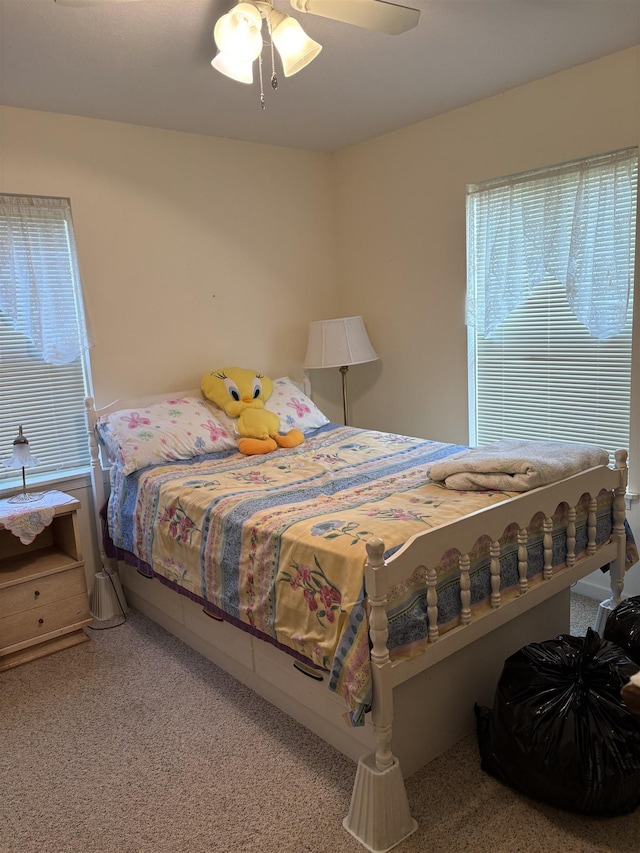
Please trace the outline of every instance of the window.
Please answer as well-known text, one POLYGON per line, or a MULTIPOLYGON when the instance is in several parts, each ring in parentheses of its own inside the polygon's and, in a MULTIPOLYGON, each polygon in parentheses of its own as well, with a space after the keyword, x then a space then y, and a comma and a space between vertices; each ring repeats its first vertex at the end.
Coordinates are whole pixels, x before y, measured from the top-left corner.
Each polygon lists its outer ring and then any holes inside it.
POLYGON ((563 440, 596 444, 612 451, 629 447, 635 222, 638 174, 636 153, 633 149, 468 188, 468 312, 470 355, 470 442, 481 445, 504 438, 563 440))
MULTIPOLYGON (((69 475, 90 470, 90 458, 85 419, 85 400, 88 385, 84 351, 88 345, 69 200, 0 195, 0 461, 12 455, 12 444, 21 424, 39 465, 28 472, 28 480, 57 475, 69 475)), ((17 472, 0 465, 0 486, 12 486, 17 472)))

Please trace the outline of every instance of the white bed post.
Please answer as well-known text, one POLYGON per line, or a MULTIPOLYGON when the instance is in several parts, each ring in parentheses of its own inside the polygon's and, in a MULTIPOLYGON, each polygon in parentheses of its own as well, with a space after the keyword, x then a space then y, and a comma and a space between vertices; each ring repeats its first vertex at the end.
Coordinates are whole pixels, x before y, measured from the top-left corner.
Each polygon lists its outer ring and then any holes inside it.
POLYGON ((615 490, 615 496, 613 504, 613 525, 612 538, 617 539, 617 559, 610 564, 610 581, 611 597, 600 603, 595 621, 594 630, 602 637, 609 614, 621 603, 623 590, 626 559, 626 533, 624 524, 626 515, 626 508, 625 499, 628 477, 627 459, 628 455, 626 450, 617 450, 615 454, 615 467, 620 473, 620 484, 615 490))
POLYGON ((115 563, 112 567, 105 553, 102 535, 102 523, 100 512, 106 498, 103 473, 98 445, 94 429, 95 417, 95 404, 93 398, 89 397, 85 399, 87 429, 91 460, 91 472, 94 512, 99 558, 102 570, 95 573, 91 604, 91 613, 95 619, 103 621, 128 612, 127 604, 115 563))
POLYGON ((384 569, 384 542, 377 537, 366 543, 368 558, 365 568, 367 596, 370 607, 369 620, 369 633, 372 645, 371 656, 373 692, 372 717, 377 748, 376 752, 359 759, 349 812, 343 823, 344 828, 373 853, 382 853, 393 848, 417 829, 417 823, 411 816, 405 787, 399 762, 391 750, 393 707, 391 672, 391 662, 387 646, 388 624, 386 609, 387 587, 384 569))

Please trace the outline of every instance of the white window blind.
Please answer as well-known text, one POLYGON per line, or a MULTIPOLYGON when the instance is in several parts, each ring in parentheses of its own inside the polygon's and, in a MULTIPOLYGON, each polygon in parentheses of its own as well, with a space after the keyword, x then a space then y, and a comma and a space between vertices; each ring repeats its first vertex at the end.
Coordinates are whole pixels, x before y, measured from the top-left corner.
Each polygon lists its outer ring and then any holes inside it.
MULTIPOLYGON (((614 257, 618 285, 624 278, 633 283, 635 223, 637 191, 637 151, 621 153, 628 166, 630 157, 629 179, 608 186, 600 180, 598 192, 584 192, 580 199, 582 219, 561 217, 572 199, 579 176, 584 173, 583 162, 562 166, 562 179, 549 194, 549 170, 525 176, 528 215, 539 222, 557 209, 562 226, 557 232, 557 240, 546 243, 531 241, 526 252, 510 251, 508 242, 498 254, 509 259, 507 279, 515 281, 516 292, 522 281, 532 282, 527 273, 534 267, 541 271, 538 282, 510 306, 510 310, 492 331, 483 337, 477 325, 470 327, 470 442, 481 445, 504 438, 559 440, 593 443, 612 451, 629 447, 633 300, 633 285, 623 301, 623 324, 616 334, 596 338, 576 316, 574 295, 554 263, 573 238, 577 220, 588 225, 598 219, 597 245, 587 242, 584 249, 590 257, 589 292, 584 299, 593 301, 594 311, 606 310, 612 289, 606 276, 614 257)), ((470 301, 481 313, 485 308, 487 258, 492 252, 491 239, 509 240, 509 228, 501 229, 498 237, 492 217, 492 205, 481 202, 481 216, 473 198, 495 189, 494 181, 484 189, 482 185, 470 188, 468 211, 468 236, 470 301)), ((502 181, 504 186, 520 181, 521 175, 502 181)), ((613 311, 620 311, 619 287, 613 311)), ((547 221, 547 230, 553 231, 554 223, 547 221)), ((606 169, 607 157, 598 158, 606 169)), ((620 162, 621 151, 611 156, 620 162)))
MULTIPOLYGON (((90 458, 86 429, 84 400, 87 394, 86 371, 83 354, 86 345, 80 286, 75 255, 70 206, 66 199, 0 196, 0 374, 0 461, 11 457, 13 441, 21 425, 39 465, 26 473, 30 482, 55 474, 66 475, 89 470, 90 458), (67 363, 49 363, 63 358, 67 363)), ((10 486, 22 474, 0 464, 0 485, 10 486)))

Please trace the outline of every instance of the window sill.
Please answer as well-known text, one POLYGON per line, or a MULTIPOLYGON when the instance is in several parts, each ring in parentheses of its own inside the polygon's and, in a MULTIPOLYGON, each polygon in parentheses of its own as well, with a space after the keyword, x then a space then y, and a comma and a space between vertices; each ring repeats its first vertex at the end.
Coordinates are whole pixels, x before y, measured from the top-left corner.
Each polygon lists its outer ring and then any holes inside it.
MULTIPOLYGON (((54 488, 64 492, 80 488, 91 487, 91 476, 89 471, 85 470, 74 470, 76 471, 58 472, 31 478, 27 474, 26 483, 27 491, 40 491, 54 488)), ((5 481, 0 482, 0 499, 6 498, 22 491, 22 478, 12 478, 5 481)))

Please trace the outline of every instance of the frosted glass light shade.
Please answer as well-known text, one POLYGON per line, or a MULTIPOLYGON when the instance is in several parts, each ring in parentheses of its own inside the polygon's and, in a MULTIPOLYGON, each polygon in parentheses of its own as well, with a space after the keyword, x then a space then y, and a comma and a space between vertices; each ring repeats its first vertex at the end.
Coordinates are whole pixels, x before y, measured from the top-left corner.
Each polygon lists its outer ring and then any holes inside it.
POLYGON ((23 434, 22 426, 20 426, 18 435, 14 441, 12 448, 13 452, 11 458, 3 460, 3 465, 8 468, 13 469, 18 469, 28 467, 33 467, 39 465, 39 461, 31 454, 28 441, 23 434))
POLYGON ((28 493, 26 490, 25 468, 37 466, 41 463, 31 454, 28 441, 23 433, 22 426, 20 426, 18 435, 13 443, 13 453, 11 458, 3 461, 4 466, 11 469, 22 469, 22 477, 23 489, 22 493, 15 495, 7 499, 8 503, 26 503, 40 499, 43 493, 28 493))
POLYGON ((3 465, 8 468, 17 469, 24 467, 33 467, 39 464, 38 460, 30 453, 28 445, 23 445, 21 446, 14 446, 12 457, 3 461, 3 465))
POLYGON ((316 321, 312 321, 309 326, 308 344, 304 365, 305 369, 327 368, 348 366, 373 361, 379 358, 368 337, 362 316, 316 321))
POLYGON ((211 62, 212 67, 226 76, 238 82, 249 84, 253 83, 253 61, 236 59, 229 54, 220 51, 211 62))
POLYGON ((262 48, 262 37, 261 33, 262 19, 258 10, 251 3, 240 3, 228 13, 222 16, 217 22, 214 29, 214 39, 217 46, 220 51, 233 57, 234 60, 249 61, 253 62, 260 55, 262 48))
POLYGON ((272 40, 281 57, 283 65, 283 70, 285 77, 291 76, 299 71, 311 62, 322 50, 322 46, 307 35, 296 20, 274 10, 269 17, 271 28, 272 40))

